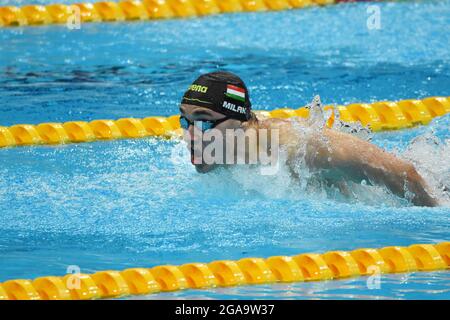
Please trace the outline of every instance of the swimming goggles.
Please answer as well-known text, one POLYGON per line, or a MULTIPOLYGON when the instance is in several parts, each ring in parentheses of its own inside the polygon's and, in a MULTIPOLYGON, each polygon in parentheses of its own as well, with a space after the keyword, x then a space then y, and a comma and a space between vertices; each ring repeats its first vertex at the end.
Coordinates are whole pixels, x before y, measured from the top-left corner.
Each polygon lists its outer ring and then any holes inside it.
POLYGON ((182 116, 180 118, 180 127, 187 131, 190 125, 194 125, 203 132, 211 129, 215 127, 219 124, 226 120, 229 120, 226 117, 222 119, 213 121, 214 120, 197 120, 193 122, 182 116))

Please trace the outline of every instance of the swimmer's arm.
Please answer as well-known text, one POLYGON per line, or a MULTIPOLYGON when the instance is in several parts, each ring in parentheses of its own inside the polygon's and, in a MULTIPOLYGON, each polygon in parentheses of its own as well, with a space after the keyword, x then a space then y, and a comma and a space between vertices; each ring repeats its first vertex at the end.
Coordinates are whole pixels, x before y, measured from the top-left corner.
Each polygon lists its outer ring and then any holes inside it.
POLYGON ((366 141, 348 134, 329 129, 324 129, 324 133, 330 142, 325 144, 324 140, 316 139, 310 143, 313 149, 310 154, 309 160, 312 165, 320 168, 336 170, 347 177, 351 177, 354 181, 359 182, 365 179, 375 183, 380 183, 385 185, 395 194, 405 198, 406 188, 411 194, 412 201, 415 205, 426 206, 437 206, 438 202, 430 194, 426 183, 411 163, 398 158, 394 155, 366 141))

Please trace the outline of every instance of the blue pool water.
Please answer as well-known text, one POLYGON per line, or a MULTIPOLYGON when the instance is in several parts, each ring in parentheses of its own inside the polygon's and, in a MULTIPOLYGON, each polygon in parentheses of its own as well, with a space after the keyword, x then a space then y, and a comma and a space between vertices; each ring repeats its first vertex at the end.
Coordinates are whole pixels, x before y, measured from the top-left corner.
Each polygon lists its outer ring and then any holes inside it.
MULTIPOLYGON (((434 243, 450 239, 450 206, 431 208, 414 207, 378 188, 357 188, 357 198, 349 200, 322 192, 307 193, 283 174, 276 177, 259 176, 253 169, 220 170, 207 175, 198 175, 191 166, 182 144, 149 138, 84 144, 0 149, 0 280, 65 274, 69 265, 78 265, 82 272, 154 265, 280 255, 419 243, 434 243)), ((296 107, 308 103, 314 94, 320 94, 324 103, 346 103, 450 95, 450 4, 449 0, 408 3, 381 3, 381 30, 367 30, 366 25, 368 3, 257 14, 234 14, 199 19, 111 24, 84 24, 80 30, 69 30, 62 26, 0 29, 0 125, 160 115, 177 114, 179 100, 187 85, 201 73, 221 68, 236 72, 247 82, 255 109, 271 109, 285 106, 296 107)), ((158 294, 147 298, 422 298, 450 298, 450 272, 438 272, 382 276, 380 289, 368 289, 364 278, 328 282, 246 287, 158 294)), ((431 125, 403 131, 374 134, 374 143, 415 162, 426 179, 450 181, 450 114, 434 120, 431 125)), ((1 0, 1 4, 19 4, 11 0, 1 0)))

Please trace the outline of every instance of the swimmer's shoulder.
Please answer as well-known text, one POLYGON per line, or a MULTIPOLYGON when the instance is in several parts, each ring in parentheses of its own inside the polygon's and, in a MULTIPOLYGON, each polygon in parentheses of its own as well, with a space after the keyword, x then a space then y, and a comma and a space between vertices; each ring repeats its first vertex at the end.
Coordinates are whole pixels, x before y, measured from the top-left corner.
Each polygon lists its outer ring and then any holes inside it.
POLYGON ((256 126, 260 129, 274 129, 285 130, 289 131, 289 130, 293 129, 294 126, 307 126, 308 124, 309 123, 305 122, 303 118, 297 117, 293 117, 291 118, 272 118, 258 119, 256 126))
POLYGON ((252 128, 257 130, 262 129, 267 129, 269 133, 274 131, 272 130, 276 130, 280 145, 290 145, 296 150, 298 146, 298 143, 302 143, 298 133, 298 129, 296 129, 294 123, 297 121, 292 118, 285 119, 279 118, 267 118, 265 119, 258 119, 258 121, 251 124, 252 128))
POLYGON ((257 124, 256 124, 259 129, 273 129, 277 128, 279 129, 289 127, 291 126, 291 122, 290 119, 272 118, 267 118, 265 119, 258 119, 257 124))

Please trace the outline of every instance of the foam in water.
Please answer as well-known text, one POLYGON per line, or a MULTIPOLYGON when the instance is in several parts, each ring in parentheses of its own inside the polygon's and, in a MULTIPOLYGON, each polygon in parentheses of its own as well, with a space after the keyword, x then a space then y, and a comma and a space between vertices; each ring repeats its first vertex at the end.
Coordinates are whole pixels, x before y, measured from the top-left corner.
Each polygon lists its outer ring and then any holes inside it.
POLYGON ((351 122, 346 122, 341 120, 339 110, 333 107, 335 118, 332 129, 354 135, 362 139, 367 141, 371 141, 373 137, 373 133, 369 126, 363 126, 359 121, 350 123, 351 122))
POLYGON ((404 151, 398 155, 401 157, 413 163, 420 174, 428 183, 433 193, 440 201, 442 205, 450 206, 450 139, 442 140, 435 135, 433 129, 430 130, 412 140, 404 151))

